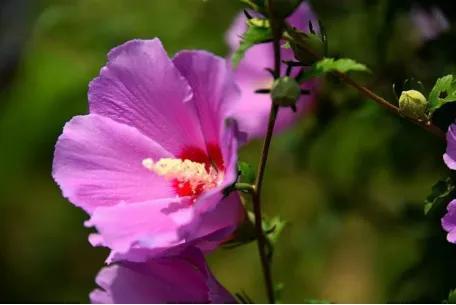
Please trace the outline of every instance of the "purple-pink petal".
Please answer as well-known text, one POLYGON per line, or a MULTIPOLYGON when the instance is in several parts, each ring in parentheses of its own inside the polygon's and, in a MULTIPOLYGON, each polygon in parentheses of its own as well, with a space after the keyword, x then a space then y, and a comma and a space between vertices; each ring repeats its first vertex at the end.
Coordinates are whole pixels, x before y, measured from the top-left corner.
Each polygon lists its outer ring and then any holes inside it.
POLYGON ((192 103, 188 103, 192 98, 192 91, 188 83, 175 67, 158 39, 150 40, 133 40, 115 48, 109 52, 107 65, 101 69, 100 75, 89 84, 89 98, 90 112, 103 115, 136 128, 174 154, 180 153, 184 147, 189 146, 205 149, 205 143, 199 121, 192 103))
POLYGON ((456 200, 453 200, 448 204, 447 209, 447 214, 442 218, 441 223, 444 230, 448 233, 447 236, 447 240, 452 243, 456 243, 456 200))
POLYGON ((151 254, 155 255, 163 251, 168 248, 181 244, 184 240, 185 236, 179 236, 179 228, 191 222, 193 218, 193 212, 188 202, 188 199, 175 198, 173 199, 165 199, 129 204, 118 204, 114 206, 97 208, 92 214, 90 220, 86 222, 86 226, 95 226, 100 236, 96 242, 111 249, 114 255, 127 253, 131 248, 143 248, 152 250, 151 254))
POLYGON ((95 290, 90 294, 90 298, 93 303, 236 303, 232 295, 218 283, 209 270, 204 260, 202 253, 195 249, 188 249, 178 256, 154 259, 142 263, 122 262, 118 264, 103 268, 97 276, 96 281, 100 288, 95 290))
POLYGON ((449 168, 453 170, 456 170, 456 124, 453 124, 449 127, 446 138, 447 140, 447 146, 445 154, 443 156, 444 161, 449 168))
POLYGON ((173 62, 177 68, 189 83, 193 93, 193 105, 195 106, 204 136, 205 140, 209 143, 218 143, 223 128, 231 107, 236 102, 239 97, 239 90, 234 81, 232 73, 224 59, 213 55, 204 51, 182 51, 174 57, 173 62))
POLYGON ((174 196, 168 181, 150 172, 142 166, 141 162, 145 157, 160 158, 173 156, 155 142, 130 126, 122 124, 100 115, 91 114, 89 115, 75 117, 65 125, 64 131, 57 141, 53 164, 53 176, 61 188, 65 197, 76 205, 81 207, 90 213, 97 207, 115 205, 122 201, 133 202, 148 200, 152 198, 164 198, 174 196))

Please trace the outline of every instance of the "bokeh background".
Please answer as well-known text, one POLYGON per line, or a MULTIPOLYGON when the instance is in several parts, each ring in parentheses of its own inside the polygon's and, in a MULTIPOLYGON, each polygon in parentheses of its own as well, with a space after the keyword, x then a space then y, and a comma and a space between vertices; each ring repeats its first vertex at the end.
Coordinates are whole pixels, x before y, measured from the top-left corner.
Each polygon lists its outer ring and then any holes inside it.
MULTIPOLYGON (((273 269, 275 279, 284 284, 282 296, 284 302, 311 302, 317 300, 336 302, 439 302, 445 299, 450 289, 456 288, 456 246, 448 244, 439 223, 442 208, 426 217, 423 212, 423 202, 435 181, 450 174, 442 161, 445 143, 406 121, 392 115, 333 79, 326 79, 311 112, 292 128, 274 138, 265 185, 264 205, 268 215, 278 215, 289 221, 276 247, 273 269)), ((109 0, 1 0, 0 8, 0 302, 88 302, 88 292, 95 287, 94 277, 103 264, 108 250, 89 246, 87 239, 88 230, 81 226, 87 215, 64 200, 50 175, 54 144, 65 122, 75 115, 87 112, 87 85, 105 63, 107 52, 113 47, 129 39, 160 37, 170 54, 184 48, 206 49, 223 56, 228 54, 223 35, 242 6, 235 0, 109 0)), ((422 81, 427 92, 437 77, 455 71, 456 54, 455 1, 320 0, 310 2, 328 31, 330 55, 351 57, 368 65, 375 72, 364 80, 383 96, 395 102, 391 86, 395 82, 400 90, 403 80, 414 77, 422 81), (424 13, 432 20, 424 29, 416 21, 424 13)), ((264 301, 262 279, 255 243, 230 250, 219 250, 208 258, 217 277, 232 292, 244 291, 256 302, 264 301)), ((240 152, 243 160, 256 164, 261 143, 255 141, 240 152)), ((444 128, 454 119, 455 110, 448 107, 435 122, 444 128)))

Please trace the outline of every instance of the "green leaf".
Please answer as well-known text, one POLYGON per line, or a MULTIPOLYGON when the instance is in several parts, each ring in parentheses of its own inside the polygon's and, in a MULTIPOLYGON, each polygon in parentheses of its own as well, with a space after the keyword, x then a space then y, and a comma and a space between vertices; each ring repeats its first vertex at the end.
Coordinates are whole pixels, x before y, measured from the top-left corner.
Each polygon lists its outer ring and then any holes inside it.
POLYGON ((323 58, 323 59, 314 64, 310 70, 302 74, 301 75, 298 80, 300 82, 307 80, 307 79, 320 76, 326 73, 337 71, 338 72, 344 73, 357 71, 358 72, 370 72, 369 68, 363 64, 357 62, 352 59, 348 58, 335 59, 333 58, 323 58))
POLYGON ((429 111, 432 113, 436 110, 441 107, 447 103, 454 102, 456 101, 456 78, 452 75, 446 75, 446 76, 439 78, 436 82, 430 93, 428 98, 430 105, 429 111))
POLYGON ((248 163, 243 161, 239 161, 238 164, 238 170, 240 174, 238 181, 244 183, 253 184, 255 180, 256 176, 255 172, 252 166, 248 163))
POLYGON ((325 73, 333 71, 337 71, 343 73, 351 71, 369 72, 370 70, 363 64, 357 62, 352 59, 348 58, 335 59, 333 58, 324 58, 315 64, 316 70, 322 72, 320 73, 325 73))
POLYGON ((243 35, 238 49, 234 53, 232 57, 232 63, 235 68, 244 56, 247 50, 256 44, 266 42, 272 39, 272 34, 270 26, 269 21, 265 19, 253 18, 247 21, 248 27, 246 31, 243 35))
POLYGON ((450 201, 453 197, 453 191, 455 190, 455 186, 452 181, 450 177, 440 180, 435 184, 433 185, 432 190, 430 195, 426 198, 424 208, 424 212, 426 215, 434 208, 442 205, 450 201))

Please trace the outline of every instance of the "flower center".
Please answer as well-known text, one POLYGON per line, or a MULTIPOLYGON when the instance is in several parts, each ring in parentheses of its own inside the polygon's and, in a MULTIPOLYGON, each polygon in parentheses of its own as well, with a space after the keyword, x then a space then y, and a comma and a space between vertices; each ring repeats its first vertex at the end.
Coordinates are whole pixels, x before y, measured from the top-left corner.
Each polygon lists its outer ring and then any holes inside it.
POLYGON ((199 149, 193 148, 188 148, 179 156, 182 158, 162 158, 157 161, 147 158, 142 161, 142 166, 158 175, 163 177, 167 180, 171 181, 174 188, 178 196, 189 196, 195 199, 202 193, 217 186, 223 179, 224 173, 223 162, 219 153, 219 149, 209 149, 209 153, 211 157, 207 156, 204 152, 199 149))

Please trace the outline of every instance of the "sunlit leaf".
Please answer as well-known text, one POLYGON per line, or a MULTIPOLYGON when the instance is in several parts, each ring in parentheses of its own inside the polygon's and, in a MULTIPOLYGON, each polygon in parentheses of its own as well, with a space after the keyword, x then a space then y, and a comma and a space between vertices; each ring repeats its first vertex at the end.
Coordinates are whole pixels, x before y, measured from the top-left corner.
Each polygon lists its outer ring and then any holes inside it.
POLYGON ((260 43, 266 42, 272 39, 272 34, 269 22, 265 19, 254 18, 247 20, 248 27, 246 31, 242 36, 242 39, 238 48, 234 53, 232 57, 232 63, 235 68, 245 55, 246 51, 253 46, 260 43))
POLYGON ((453 75, 446 75, 446 76, 439 78, 436 82, 430 93, 428 98, 430 105, 429 109, 430 113, 434 113, 433 112, 447 103, 454 102, 456 101, 456 78, 453 77, 453 75))
POLYGON ((335 59, 333 58, 324 58, 313 65, 311 69, 302 74, 298 80, 301 82, 310 78, 318 77, 326 73, 333 72, 339 72, 343 73, 352 72, 370 72, 369 68, 363 64, 359 63, 352 59, 348 58, 335 59))

